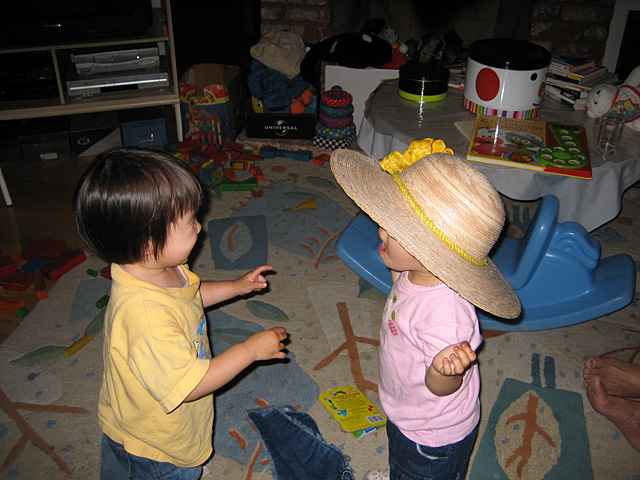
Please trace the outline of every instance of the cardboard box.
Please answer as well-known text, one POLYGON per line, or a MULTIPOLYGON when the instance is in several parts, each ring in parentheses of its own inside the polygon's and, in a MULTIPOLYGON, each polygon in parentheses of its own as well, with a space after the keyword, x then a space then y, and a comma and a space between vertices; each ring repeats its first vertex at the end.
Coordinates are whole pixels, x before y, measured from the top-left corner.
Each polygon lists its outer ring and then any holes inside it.
POLYGON ((318 118, 316 114, 287 114, 265 113, 248 113, 247 118, 246 135, 250 138, 270 138, 293 139, 310 139, 314 137, 318 118))
POLYGON ((324 73, 324 89, 328 90, 337 85, 341 86, 343 90, 349 93, 353 96, 353 103, 354 108, 353 117, 358 132, 364 115, 365 102, 373 91, 377 88, 381 81, 389 79, 394 79, 399 77, 399 70, 381 69, 370 68, 364 69, 359 69, 334 65, 326 65, 324 73))
POLYGON ((221 145, 223 141, 234 141, 244 126, 244 80, 239 67, 219 64, 197 64, 187 69, 180 79, 180 107, 183 129, 183 136, 185 140, 195 139, 204 144, 217 144, 221 145))
POLYGON ((79 156, 87 150, 93 147, 100 141, 119 127, 118 113, 115 110, 110 112, 102 112, 74 115, 70 119, 70 137, 72 149, 75 156, 79 156))

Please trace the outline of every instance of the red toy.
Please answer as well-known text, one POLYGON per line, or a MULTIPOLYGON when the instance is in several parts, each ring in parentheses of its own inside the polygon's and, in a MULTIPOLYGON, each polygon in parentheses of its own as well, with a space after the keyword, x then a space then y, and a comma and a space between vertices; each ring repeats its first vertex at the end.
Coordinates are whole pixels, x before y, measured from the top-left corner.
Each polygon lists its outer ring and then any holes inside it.
POLYGON ((14 262, 12 258, 8 256, 0 257, 0 276, 8 274, 13 272, 18 269, 18 265, 14 262))
POLYGON ((24 292, 33 282, 33 275, 24 273, 22 272, 16 271, 0 277, 0 286, 7 290, 24 292))
POLYGON ((53 260, 41 269, 43 276, 50 279, 55 280, 72 269, 73 268, 86 260, 86 255, 78 249, 73 247, 68 249, 61 255, 53 260))
POLYGON ((63 253, 67 246, 64 241, 54 240, 30 240, 24 247, 22 251, 22 258, 26 260, 37 257, 37 258, 50 259, 57 257, 63 253))

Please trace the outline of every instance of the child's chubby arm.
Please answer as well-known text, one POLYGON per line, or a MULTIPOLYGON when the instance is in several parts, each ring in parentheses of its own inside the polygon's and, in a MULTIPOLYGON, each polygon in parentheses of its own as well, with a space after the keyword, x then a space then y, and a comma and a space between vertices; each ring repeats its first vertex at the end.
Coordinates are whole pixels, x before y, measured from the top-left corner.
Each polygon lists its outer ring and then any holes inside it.
POLYGON ((201 282, 200 290, 204 307, 206 308, 218 303, 228 300, 237 296, 245 295, 252 292, 261 290, 267 287, 267 282, 262 273, 272 270, 273 266, 263 265, 253 270, 236 280, 228 281, 216 281, 210 280, 201 282))
POLYGON ((476 354, 467 341, 458 344, 450 345, 437 354, 434 358, 430 366, 428 366, 425 378, 426 387, 434 394, 438 396, 444 396, 449 395, 460 388, 464 375, 467 370, 476 360, 476 354))
POLYGON ((243 342, 234 345, 220 355, 213 357, 210 361, 208 369, 201 381, 186 398, 185 402, 194 401, 212 392, 225 385, 255 361, 286 358, 283 341, 287 338, 286 328, 282 327, 276 327, 255 333, 243 342))

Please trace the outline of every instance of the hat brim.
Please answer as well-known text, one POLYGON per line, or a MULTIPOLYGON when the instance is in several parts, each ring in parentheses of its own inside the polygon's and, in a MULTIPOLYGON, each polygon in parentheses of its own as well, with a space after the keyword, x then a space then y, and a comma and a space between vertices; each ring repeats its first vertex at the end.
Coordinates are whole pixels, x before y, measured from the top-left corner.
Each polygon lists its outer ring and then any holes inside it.
POLYGON ((416 212, 405 198, 392 176, 383 170, 375 159, 351 150, 337 150, 332 153, 331 166, 334 176, 349 197, 379 225, 383 228, 432 273, 467 300, 478 307, 490 313, 503 318, 515 318, 520 314, 521 308, 518 297, 506 279, 490 259, 483 265, 476 265, 465 259, 448 246, 436 235, 416 212))

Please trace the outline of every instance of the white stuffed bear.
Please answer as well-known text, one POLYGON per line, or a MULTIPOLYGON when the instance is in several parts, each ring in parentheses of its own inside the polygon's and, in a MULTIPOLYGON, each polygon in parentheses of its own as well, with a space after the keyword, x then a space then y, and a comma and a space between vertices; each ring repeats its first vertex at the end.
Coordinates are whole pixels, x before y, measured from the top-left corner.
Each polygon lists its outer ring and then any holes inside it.
POLYGON ((633 69, 623 84, 618 87, 608 84, 598 86, 593 88, 590 92, 587 98, 587 115, 591 118, 599 118, 603 115, 610 112, 625 117, 625 125, 635 131, 640 131, 640 93, 637 88, 640 86, 640 65, 633 69))

